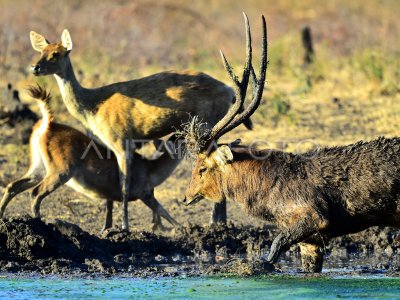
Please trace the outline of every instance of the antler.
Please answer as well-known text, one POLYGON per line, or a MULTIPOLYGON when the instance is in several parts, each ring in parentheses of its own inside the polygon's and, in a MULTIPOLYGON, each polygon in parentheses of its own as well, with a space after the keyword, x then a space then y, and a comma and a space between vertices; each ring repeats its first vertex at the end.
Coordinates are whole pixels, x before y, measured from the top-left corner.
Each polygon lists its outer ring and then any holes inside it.
POLYGON ((260 69, 258 79, 255 73, 252 63, 252 56, 251 35, 249 21, 247 15, 243 13, 245 21, 246 31, 246 59, 241 82, 234 73, 233 70, 222 51, 221 50, 221 55, 225 68, 234 84, 236 99, 234 103, 223 118, 215 125, 209 134, 203 148, 208 146, 212 141, 216 141, 224 134, 232 130, 241 124, 253 114, 259 105, 261 101, 265 82, 267 65, 267 35, 266 22, 264 16, 262 16, 263 33, 262 42, 262 52, 260 69), (239 113, 244 104, 249 80, 250 77, 253 90, 251 103, 240 113, 239 113))

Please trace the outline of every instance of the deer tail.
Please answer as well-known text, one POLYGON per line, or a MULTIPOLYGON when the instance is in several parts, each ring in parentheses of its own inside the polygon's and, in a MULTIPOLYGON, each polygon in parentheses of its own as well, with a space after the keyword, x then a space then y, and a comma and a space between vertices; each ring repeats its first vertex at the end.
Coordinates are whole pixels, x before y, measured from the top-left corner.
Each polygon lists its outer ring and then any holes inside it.
POLYGON ((44 88, 38 84, 36 85, 38 86, 30 86, 27 88, 29 95, 37 100, 39 104, 40 109, 42 116, 42 121, 47 124, 49 124, 53 119, 53 114, 50 107, 51 96, 49 92, 44 88))

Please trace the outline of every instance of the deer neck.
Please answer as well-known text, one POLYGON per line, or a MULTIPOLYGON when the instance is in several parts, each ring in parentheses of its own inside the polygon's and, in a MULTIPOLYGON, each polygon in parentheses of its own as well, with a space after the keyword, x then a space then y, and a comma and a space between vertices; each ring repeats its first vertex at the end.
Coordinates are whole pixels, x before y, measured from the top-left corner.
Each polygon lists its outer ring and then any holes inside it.
POLYGON ((63 101, 71 115, 85 124, 86 117, 86 113, 88 109, 88 101, 90 101, 88 93, 88 89, 83 88, 77 80, 69 57, 67 57, 65 70, 55 74, 54 75, 57 81, 63 100, 63 101))
POLYGON ((225 173, 221 175, 221 182, 223 193, 226 199, 244 204, 251 198, 253 199, 256 194, 260 192, 260 189, 262 189, 261 185, 265 184, 264 179, 265 175, 262 171, 262 162, 258 161, 250 160, 246 160, 242 161, 236 161, 232 162, 225 172, 225 173))
POLYGON ((171 156, 171 154, 166 151, 166 152, 162 154, 159 158, 153 160, 149 160, 149 171, 150 169, 148 181, 152 187, 157 186, 167 179, 178 165, 182 159, 178 158, 177 155, 171 156))

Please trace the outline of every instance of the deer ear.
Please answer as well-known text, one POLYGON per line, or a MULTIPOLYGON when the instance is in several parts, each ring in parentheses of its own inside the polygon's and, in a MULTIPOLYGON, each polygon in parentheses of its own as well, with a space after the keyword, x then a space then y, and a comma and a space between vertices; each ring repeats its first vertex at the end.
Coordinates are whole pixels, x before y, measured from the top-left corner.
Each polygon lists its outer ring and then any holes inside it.
POLYGON ((215 160, 219 166, 223 166, 233 161, 233 155, 231 150, 228 145, 223 145, 219 147, 218 147, 216 151, 215 152, 215 156, 214 158, 215 160))
POLYGON ((31 31, 30 34, 30 38, 33 49, 39 52, 43 52, 42 51, 49 43, 45 38, 45 37, 40 34, 33 31, 31 31))
POLYGON ((68 50, 66 51, 71 51, 73 46, 71 37, 69 31, 66 29, 64 29, 61 39, 63 47, 64 47, 68 50))

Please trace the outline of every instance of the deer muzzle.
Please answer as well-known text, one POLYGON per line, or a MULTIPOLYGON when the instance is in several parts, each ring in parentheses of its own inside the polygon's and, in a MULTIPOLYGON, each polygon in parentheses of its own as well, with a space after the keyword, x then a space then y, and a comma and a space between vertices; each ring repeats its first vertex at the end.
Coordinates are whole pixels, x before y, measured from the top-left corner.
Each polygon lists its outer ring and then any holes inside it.
POLYGON ((39 64, 35 64, 37 65, 32 65, 31 68, 32 73, 37 76, 38 74, 39 76, 41 72, 41 68, 39 64))

